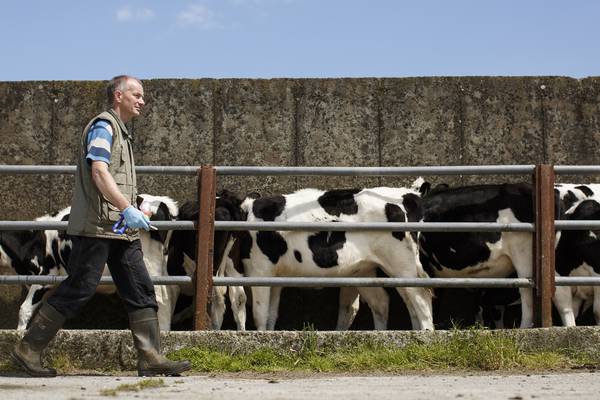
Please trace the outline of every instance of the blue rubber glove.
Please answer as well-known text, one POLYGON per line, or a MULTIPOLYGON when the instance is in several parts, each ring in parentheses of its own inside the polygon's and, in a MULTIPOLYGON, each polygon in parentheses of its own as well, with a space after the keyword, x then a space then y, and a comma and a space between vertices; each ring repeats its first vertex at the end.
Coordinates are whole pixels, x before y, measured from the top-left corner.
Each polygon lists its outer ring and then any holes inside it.
POLYGON ((147 231, 150 229, 150 226, 146 216, 145 216, 143 212, 132 206, 129 206, 124 210, 122 214, 124 218, 126 224, 129 228, 136 229, 143 229, 147 231))

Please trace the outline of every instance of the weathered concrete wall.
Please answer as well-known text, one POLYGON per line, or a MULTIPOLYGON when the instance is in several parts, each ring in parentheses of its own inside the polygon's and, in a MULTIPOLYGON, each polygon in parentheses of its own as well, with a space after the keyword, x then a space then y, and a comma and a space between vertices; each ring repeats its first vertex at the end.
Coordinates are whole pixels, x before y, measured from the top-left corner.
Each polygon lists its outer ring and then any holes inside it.
MULTIPOLYGON (((150 80, 144 82, 147 104, 143 115, 130 126, 135 138, 134 148, 137 165, 198 165, 206 163, 217 165, 344 166, 396 166, 554 163, 559 164, 600 164, 600 76, 581 80, 562 77, 432 77, 428 78, 302 79, 252 80, 248 79, 150 80)), ((74 164, 80 132, 89 118, 104 109, 104 82, 0 82, 0 164, 74 164)), ((3 206, 0 210, 0 219, 30 219, 69 205, 72 187, 72 176, 1 176, 3 206)), ((218 185, 242 194, 256 190, 264 194, 287 192, 306 186, 333 187, 407 183, 412 177, 385 178, 311 177, 223 177, 218 185)), ((142 176, 139 180, 139 191, 170 196, 180 201, 196 198, 196 183, 193 177, 142 176)), ((524 180, 529 177, 428 177, 433 182, 468 183, 478 181, 524 180)), ((595 177, 562 177, 562 181, 591 181, 595 177)), ((290 288, 290 296, 300 296, 290 288)), ((15 320, 13 315, 0 320, 15 320)))
MULTIPOLYGON (((544 161, 559 164, 598 164, 600 157, 596 150, 600 137, 600 78, 575 79, 560 77, 492 77, 434 78, 219 80, 149 80, 145 82, 147 105, 143 116, 131 125, 136 139, 134 146, 138 165, 198 165, 204 163, 219 165, 397 166, 483 164, 531 164, 544 161)), ((79 132, 90 117, 103 109, 104 82, 0 82, 0 164, 74 164, 79 132)), ((28 219, 67 205, 71 195, 71 177, 45 176, 2 176, 3 200, 0 219, 28 219)), ((219 185, 243 193, 252 189, 264 193, 287 192, 303 186, 331 187, 402 183, 411 178, 228 177, 220 179, 219 185)), ((166 194, 181 200, 195 197, 195 180, 191 177, 140 176, 140 191, 166 194)), ((482 179, 472 177, 442 178, 465 183, 482 179)))

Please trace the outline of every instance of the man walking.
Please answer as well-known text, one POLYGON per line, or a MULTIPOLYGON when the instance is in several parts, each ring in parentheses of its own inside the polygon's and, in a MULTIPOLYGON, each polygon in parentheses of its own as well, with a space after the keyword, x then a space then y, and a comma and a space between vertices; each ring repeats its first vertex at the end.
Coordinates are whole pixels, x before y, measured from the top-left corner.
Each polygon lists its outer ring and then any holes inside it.
POLYGON ((124 124, 139 115, 144 105, 144 92, 140 80, 130 76, 117 76, 110 81, 107 90, 107 99, 111 108, 93 118, 84 129, 81 137, 74 191, 67 232, 71 237, 73 245, 67 268, 69 275, 41 307, 23 338, 15 347, 12 353, 13 360, 31 376, 56 376, 56 370, 41 366, 41 353, 63 325, 66 319, 75 317, 94 294, 106 263, 109 268, 114 282, 128 312, 130 327, 138 354, 138 372, 139 376, 176 375, 191 368, 189 361, 170 361, 160 354, 160 337, 154 288, 144 263, 138 229, 149 230, 149 224, 142 212, 133 206, 137 195, 136 178, 130 134, 124 124), (122 216, 128 228, 123 234, 113 232, 113 226, 122 216))

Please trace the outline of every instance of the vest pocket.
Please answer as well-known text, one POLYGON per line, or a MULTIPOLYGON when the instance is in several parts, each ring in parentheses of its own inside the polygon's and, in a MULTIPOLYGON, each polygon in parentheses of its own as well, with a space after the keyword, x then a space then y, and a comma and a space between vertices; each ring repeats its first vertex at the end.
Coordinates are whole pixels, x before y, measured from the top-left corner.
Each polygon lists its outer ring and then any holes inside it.
POLYGON ((125 173, 116 173, 114 176, 115 183, 119 186, 125 186, 127 183, 127 177, 125 173))
POLYGON ((104 199, 102 199, 102 213, 103 217, 109 221, 114 222, 116 222, 120 217, 120 210, 109 202, 104 199))

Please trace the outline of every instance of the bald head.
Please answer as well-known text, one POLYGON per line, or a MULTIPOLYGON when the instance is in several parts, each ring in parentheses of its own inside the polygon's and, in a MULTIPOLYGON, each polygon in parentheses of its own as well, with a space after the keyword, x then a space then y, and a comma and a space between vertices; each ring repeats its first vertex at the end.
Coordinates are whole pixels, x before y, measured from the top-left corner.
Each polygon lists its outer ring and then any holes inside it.
POLYGON ((135 81, 141 85, 141 81, 133 76, 125 75, 120 75, 115 77, 110 80, 107 86, 107 100, 108 104, 112 106, 115 98, 115 92, 118 90, 122 92, 127 89, 131 81, 135 81))
POLYGON ((141 110, 145 104, 144 99, 144 92, 142 84, 140 80, 134 77, 123 75, 114 78, 110 81, 107 90, 107 98, 109 104, 125 124, 130 120, 140 115, 141 110))

